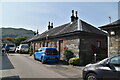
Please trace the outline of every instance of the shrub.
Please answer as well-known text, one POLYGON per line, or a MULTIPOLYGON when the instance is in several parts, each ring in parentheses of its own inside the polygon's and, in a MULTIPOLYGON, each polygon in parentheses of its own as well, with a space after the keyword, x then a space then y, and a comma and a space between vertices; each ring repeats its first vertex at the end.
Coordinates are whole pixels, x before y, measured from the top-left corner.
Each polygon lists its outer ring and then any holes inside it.
POLYGON ((74 57, 74 53, 73 52, 69 50, 65 50, 64 53, 64 57, 66 61, 69 61, 69 59, 74 57))
POLYGON ((69 60, 69 64, 74 65, 79 65, 80 59, 78 58, 70 58, 69 60))
POLYGON ((32 56, 33 52, 33 47, 31 43, 29 49, 30 56, 32 56))

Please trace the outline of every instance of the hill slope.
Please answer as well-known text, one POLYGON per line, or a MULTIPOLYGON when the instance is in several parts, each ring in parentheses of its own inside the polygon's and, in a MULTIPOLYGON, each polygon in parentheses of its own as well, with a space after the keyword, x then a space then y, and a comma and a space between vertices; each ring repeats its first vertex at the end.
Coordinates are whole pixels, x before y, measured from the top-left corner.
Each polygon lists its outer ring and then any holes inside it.
POLYGON ((34 32, 32 30, 28 30, 21 28, 18 29, 14 28, 0 28, 0 31, 2 31, 2 35, 3 39, 5 37, 12 37, 13 38, 25 36, 30 37, 34 36, 34 32))

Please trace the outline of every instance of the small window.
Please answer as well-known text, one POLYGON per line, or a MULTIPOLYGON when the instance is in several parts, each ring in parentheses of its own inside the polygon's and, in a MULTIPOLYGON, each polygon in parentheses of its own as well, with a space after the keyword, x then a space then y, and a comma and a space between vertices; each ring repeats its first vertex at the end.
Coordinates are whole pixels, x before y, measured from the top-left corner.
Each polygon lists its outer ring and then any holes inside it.
POLYGON ((101 47, 101 41, 97 41, 97 46, 98 48, 101 47))

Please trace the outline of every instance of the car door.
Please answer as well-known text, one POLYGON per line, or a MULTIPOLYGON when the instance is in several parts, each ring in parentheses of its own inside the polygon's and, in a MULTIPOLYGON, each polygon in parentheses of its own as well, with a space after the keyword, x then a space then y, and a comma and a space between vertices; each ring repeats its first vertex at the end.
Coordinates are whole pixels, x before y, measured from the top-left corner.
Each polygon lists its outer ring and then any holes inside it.
POLYGON ((115 75, 115 78, 119 79, 118 78, 120 79, 120 55, 117 56, 113 57, 112 57, 109 62, 110 66, 111 64, 111 69, 115 75))
POLYGON ((42 50, 43 49, 39 48, 36 53, 36 58, 40 60, 42 50))
POLYGON ((106 80, 106 79, 109 80, 107 79, 112 80, 114 79, 114 80, 120 76, 118 76, 119 72, 118 74, 120 67, 116 66, 118 63, 119 65, 118 60, 118 56, 114 56, 114 57, 107 59, 104 61, 102 62, 105 62, 101 64, 103 65, 100 67, 100 74, 103 76, 100 78, 104 78, 106 80), (104 64, 104 63, 105 63, 106 64, 104 64))

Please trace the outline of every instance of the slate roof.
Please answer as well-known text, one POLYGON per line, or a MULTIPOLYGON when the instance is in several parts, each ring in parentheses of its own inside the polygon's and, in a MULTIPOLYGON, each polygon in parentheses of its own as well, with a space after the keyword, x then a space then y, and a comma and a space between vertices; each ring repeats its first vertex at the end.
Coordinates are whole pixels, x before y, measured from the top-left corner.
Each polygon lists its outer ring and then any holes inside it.
POLYGON ((106 33, 91 25, 81 20, 75 20, 77 21, 67 23, 67 24, 62 25, 51 29, 46 31, 41 34, 39 34, 35 36, 29 40, 27 41, 31 42, 29 41, 39 40, 48 36, 56 36, 63 35, 67 33, 69 34, 69 33, 78 31, 91 33, 95 34, 106 35, 106 33))
POLYGON ((116 28, 120 28, 120 19, 116 21, 106 25, 99 27, 100 28, 104 30, 106 30, 116 28))

